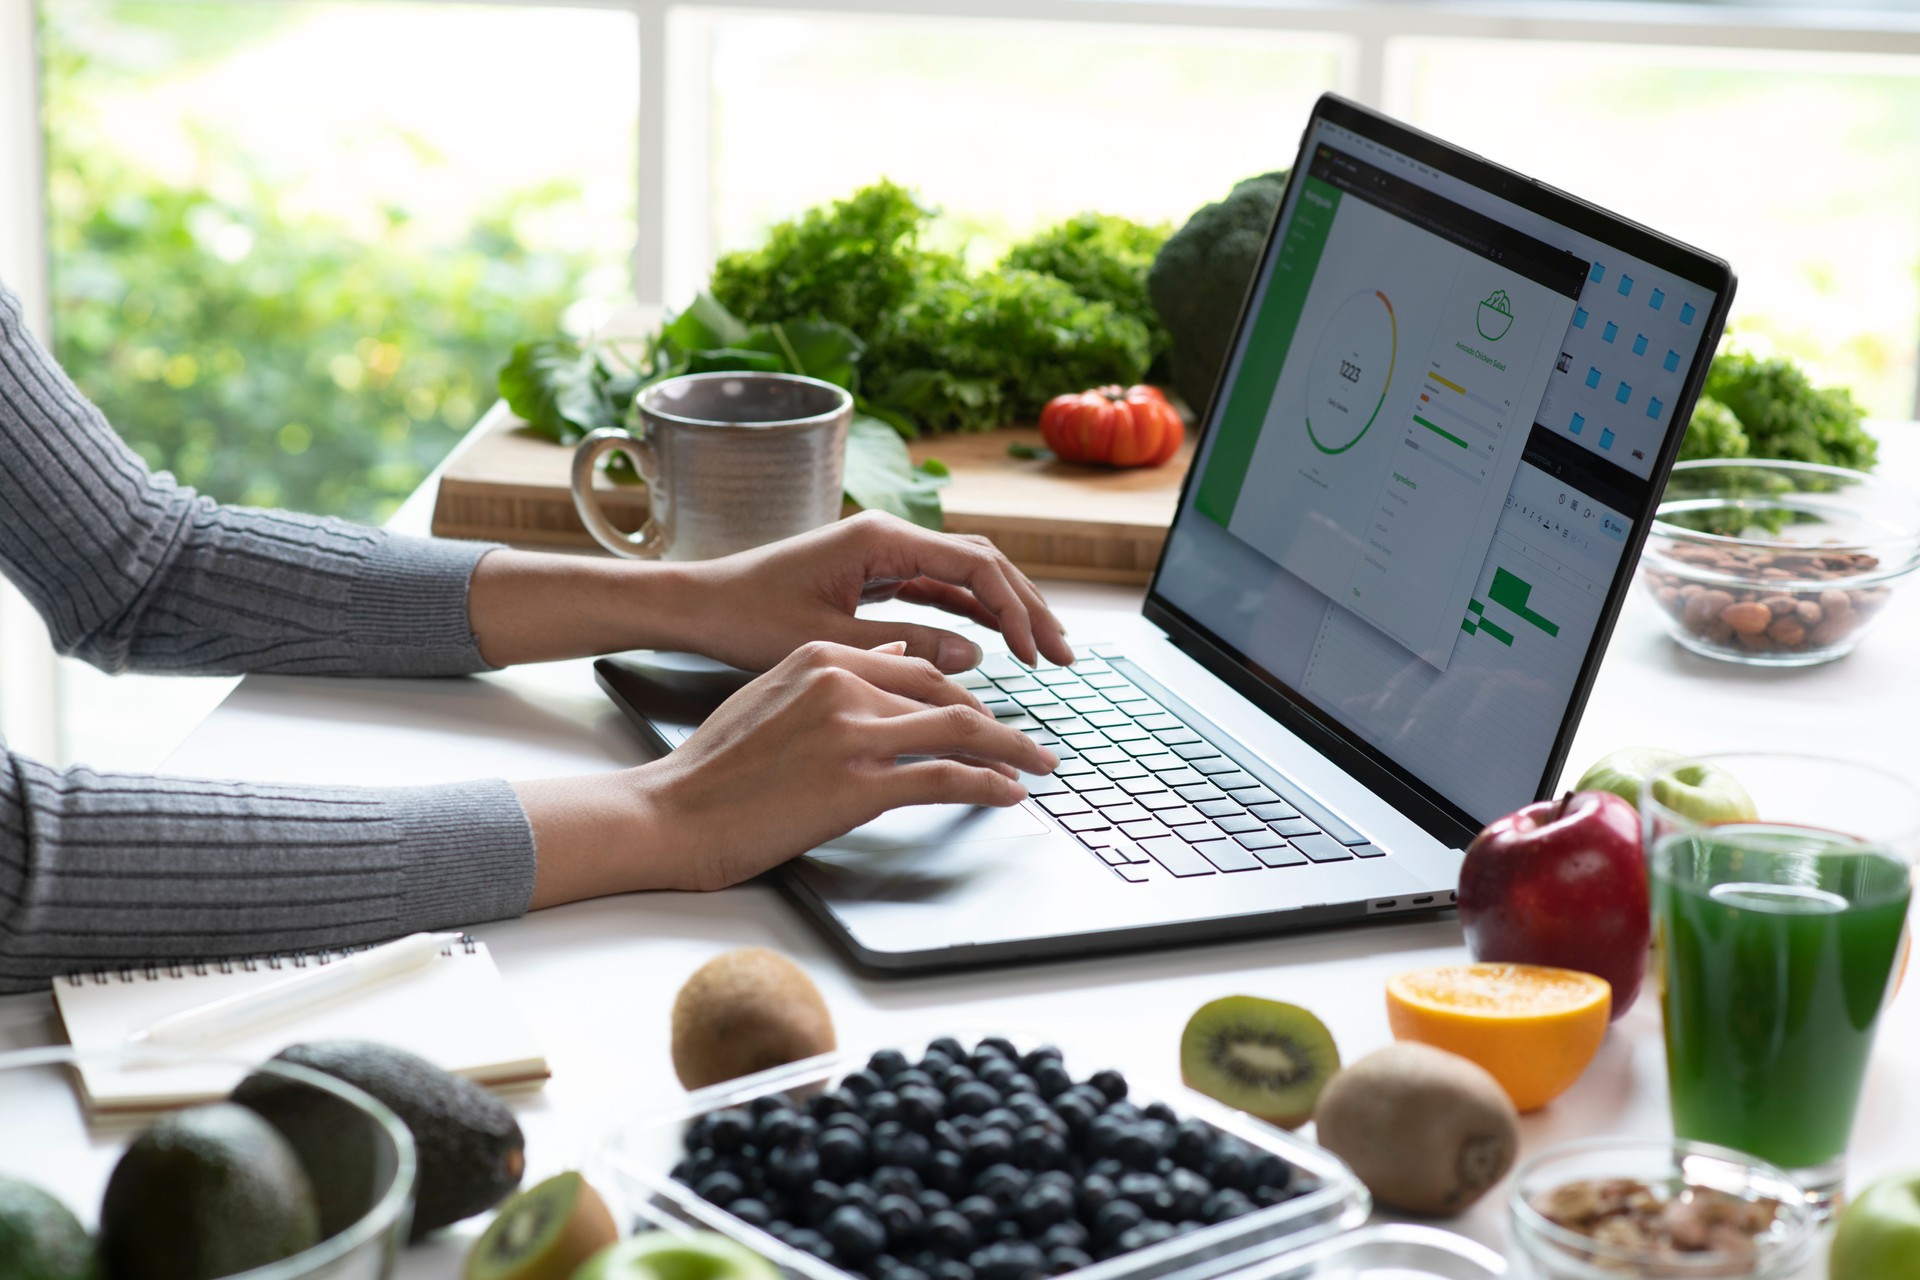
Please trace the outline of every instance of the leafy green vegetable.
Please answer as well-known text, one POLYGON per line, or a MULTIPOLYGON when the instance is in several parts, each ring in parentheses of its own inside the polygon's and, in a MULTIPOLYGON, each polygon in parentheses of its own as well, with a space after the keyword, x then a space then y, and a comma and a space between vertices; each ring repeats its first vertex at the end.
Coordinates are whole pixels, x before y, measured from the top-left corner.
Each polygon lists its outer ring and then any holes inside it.
POLYGON ((1103 383, 1139 381, 1152 358, 1148 326, 1107 302, 1091 302, 1055 276, 1009 267, 962 279, 945 279, 923 286, 906 305, 878 352, 868 392, 877 402, 903 409, 928 430, 982 431, 1035 415, 1052 395, 1103 383))
MULTIPOLYGON (((584 349, 563 339, 520 344, 499 374, 500 390, 510 409, 536 433, 561 444, 572 444, 596 428, 636 426, 638 390, 664 379, 694 372, 749 371, 794 373, 818 378, 852 390, 866 345, 843 325, 818 319, 748 325, 704 293, 686 310, 673 318, 651 339, 637 368, 612 345, 584 349)), ((946 482, 946 469, 934 459, 915 467, 895 426, 869 414, 857 413, 849 429, 843 486, 847 497, 864 507, 890 511, 930 528, 941 528, 942 514, 938 491, 946 482)), ((608 462, 609 473, 619 480, 637 480, 623 454, 615 454, 608 462)))
POLYGON ((1274 215, 1287 187, 1286 170, 1244 179, 1221 201, 1201 207, 1164 243, 1147 276, 1152 302, 1170 337, 1170 375, 1177 391, 1196 413, 1203 412, 1225 360, 1244 297, 1251 283, 1274 215))
POLYGON ((1171 230, 1167 225, 1146 226, 1118 216, 1085 212, 1010 249, 1003 263, 1004 267, 1036 271, 1059 279, 1090 301, 1111 303, 1120 313, 1140 319, 1147 326, 1154 358, 1165 353, 1170 339, 1149 297, 1147 274, 1171 230))
POLYGON ((1726 406, 1704 394, 1697 403, 1679 454, 1681 461, 1715 458, 1745 458, 1750 451, 1750 441, 1739 420, 1726 406))
MULTIPOLYGON (((1804 371, 1786 359, 1762 359, 1748 354, 1723 351, 1714 359, 1703 394, 1730 411, 1747 439, 1749 456, 1821 464, 1864 471, 1872 469, 1877 460, 1877 442, 1863 427, 1864 412, 1844 388, 1816 389, 1804 371)), ((1691 438, 1682 452, 1690 457, 1691 438)), ((1688 437, 1700 418, 1697 412, 1688 437)))
POLYGON ((809 210, 799 220, 776 224, 763 248, 727 254, 715 265, 709 291, 718 303, 748 324, 815 318, 835 322, 873 339, 877 325, 898 310, 926 276, 960 274, 956 260, 918 248, 920 234, 933 215, 904 188, 883 180, 827 207, 809 210))

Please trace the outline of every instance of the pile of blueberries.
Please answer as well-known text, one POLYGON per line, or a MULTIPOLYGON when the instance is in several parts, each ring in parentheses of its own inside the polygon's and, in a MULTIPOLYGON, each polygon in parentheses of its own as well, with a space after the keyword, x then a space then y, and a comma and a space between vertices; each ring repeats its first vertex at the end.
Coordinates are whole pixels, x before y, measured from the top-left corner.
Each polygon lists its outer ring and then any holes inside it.
POLYGON ((1066 1071, 1059 1049, 1044 1046, 1022 1055, 1005 1039, 988 1037, 969 1051, 951 1036, 933 1041, 917 1064, 896 1050, 883 1050, 834 1088, 798 1102, 782 1093, 700 1116, 686 1130, 686 1155, 671 1173, 703 1199, 792 1246, 867 1280, 1029 1280, 1073 1271, 1303 1194, 1306 1180, 1288 1162, 1196 1119, 1182 1120, 1165 1104, 1135 1105, 1122 1074, 1106 1069, 1077 1084, 1066 1071))

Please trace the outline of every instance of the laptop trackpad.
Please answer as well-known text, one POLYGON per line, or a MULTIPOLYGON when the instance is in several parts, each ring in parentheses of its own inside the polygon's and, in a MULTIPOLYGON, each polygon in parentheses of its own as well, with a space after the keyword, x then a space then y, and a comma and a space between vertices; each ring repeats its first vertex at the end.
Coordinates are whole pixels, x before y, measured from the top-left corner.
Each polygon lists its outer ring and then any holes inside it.
POLYGON ((925 848, 970 841, 1046 834, 1050 828, 1023 806, 992 808, 961 805, 925 805, 894 810, 821 847, 817 854, 848 853, 871 853, 925 848))

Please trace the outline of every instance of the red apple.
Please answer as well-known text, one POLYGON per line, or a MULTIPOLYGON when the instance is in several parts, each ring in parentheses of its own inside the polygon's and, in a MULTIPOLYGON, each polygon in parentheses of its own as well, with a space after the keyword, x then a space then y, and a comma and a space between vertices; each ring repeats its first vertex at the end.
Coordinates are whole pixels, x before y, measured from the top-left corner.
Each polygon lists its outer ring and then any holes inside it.
POLYGON ((1583 791, 1529 805, 1484 827, 1468 848, 1459 878, 1458 905, 1469 951, 1476 960, 1546 965, 1584 971, 1606 979, 1613 986, 1612 1017, 1617 1019, 1634 1003, 1644 976, 1651 928, 1648 885, 1638 812, 1619 796, 1603 791, 1583 791))

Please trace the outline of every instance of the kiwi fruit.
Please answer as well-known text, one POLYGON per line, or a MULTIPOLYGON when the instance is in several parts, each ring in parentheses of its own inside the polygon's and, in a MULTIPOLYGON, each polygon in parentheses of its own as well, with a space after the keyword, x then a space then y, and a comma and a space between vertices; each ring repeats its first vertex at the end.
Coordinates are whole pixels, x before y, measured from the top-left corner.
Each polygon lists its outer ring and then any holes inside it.
POLYGON ((567 1172, 545 1180, 508 1200, 468 1254, 464 1269, 465 1280, 567 1280, 582 1263, 616 1240, 619 1234, 610 1212, 598 1193, 577 1172, 567 1172))
POLYGON ((806 973, 786 957, 759 947, 727 951, 699 968, 680 989, 672 1010, 671 1056, 676 1073, 684 1087, 693 1090, 827 1052, 837 1047, 834 1028, 825 1000, 806 973))
POLYGON ((1419 1215, 1450 1216, 1463 1212, 1506 1175, 1516 1156, 1519 1139, 1519 1115, 1505 1091, 1487 1070, 1458 1055, 1417 1042, 1402 1041, 1373 1052, 1338 1073, 1322 1093, 1315 1115, 1318 1142, 1347 1163, 1382 1206, 1419 1215))
POLYGON ((1291 1129, 1307 1121, 1323 1088, 1340 1068, 1340 1056, 1330 1032, 1314 1014, 1291 1004, 1252 996, 1230 996, 1206 1003, 1191 1016, 1181 1038, 1180 1058, 1183 1080, 1192 1089, 1268 1122, 1291 1129))

